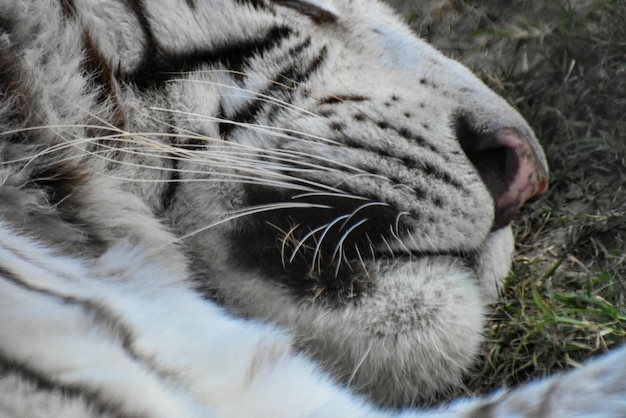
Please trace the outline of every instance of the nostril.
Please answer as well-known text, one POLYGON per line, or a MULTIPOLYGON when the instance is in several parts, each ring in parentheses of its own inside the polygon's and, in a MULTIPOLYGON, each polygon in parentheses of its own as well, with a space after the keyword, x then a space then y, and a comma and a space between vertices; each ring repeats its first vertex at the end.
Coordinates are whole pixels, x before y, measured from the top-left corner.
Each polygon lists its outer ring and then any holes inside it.
POLYGON ((493 229, 498 229, 508 225, 513 217, 527 200, 545 192, 548 186, 547 171, 537 157, 528 141, 515 128, 502 128, 487 134, 482 134, 475 131, 465 119, 461 118, 457 124, 456 133, 461 146, 468 158, 476 168, 482 179, 495 201, 495 216, 493 229))

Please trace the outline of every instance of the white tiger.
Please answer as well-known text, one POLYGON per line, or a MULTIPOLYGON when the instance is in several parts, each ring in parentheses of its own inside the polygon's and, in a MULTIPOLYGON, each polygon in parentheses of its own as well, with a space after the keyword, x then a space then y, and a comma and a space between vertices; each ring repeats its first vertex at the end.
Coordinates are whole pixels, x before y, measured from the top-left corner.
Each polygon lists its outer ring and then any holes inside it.
POLYGON ((375 417, 379 416, 428 417, 626 417, 626 351, 620 350, 579 370, 486 399, 463 400, 434 411, 414 410, 458 383, 473 361, 481 340, 486 305, 494 300, 500 279, 508 273, 513 244, 509 221, 526 200, 546 190, 548 173, 544 155, 524 119, 468 71, 416 38, 385 5, 366 0, 0 0, 0 416, 127 417, 375 417))

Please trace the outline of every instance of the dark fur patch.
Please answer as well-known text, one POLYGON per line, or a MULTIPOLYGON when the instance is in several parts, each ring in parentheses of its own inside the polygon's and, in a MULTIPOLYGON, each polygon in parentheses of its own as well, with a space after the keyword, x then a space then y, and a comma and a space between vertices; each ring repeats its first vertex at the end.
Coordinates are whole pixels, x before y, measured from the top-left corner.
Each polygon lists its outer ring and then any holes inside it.
POLYGON ((75 18, 75 8, 73 0, 60 0, 61 9, 65 18, 75 18))
POLYGON ((280 191, 248 186, 247 191, 250 206, 286 201, 329 206, 325 209, 318 207, 279 210, 250 216, 244 233, 239 232, 231 237, 232 263, 254 271, 260 269, 267 276, 289 289, 296 297, 306 299, 318 298, 332 305, 348 302, 368 292, 372 284, 361 261, 368 262, 380 255, 373 253, 372 247, 377 247, 390 237, 390 226, 395 223, 397 212, 392 207, 372 206, 359 209, 365 202, 359 199, 328 197, 305 197, 294 200, 280 191), (337 221, 340 217, 352 213, 356 215, 337 221), (316 227, 321 229, 306 238, 316 227), (341 251, 337 250, 337 243, 342 243, 341 251), (325 225, 330 225, 326 230, 325 225))
POLYGON ((31 173, 30 183, 36 185, 41 189, 45 191, 50 205, 57 207, 63 206, 63 202, 72 196, 78 187, 84 185, 90 177, 89 173, 82 168, 70 164, 59 163, 51 165, 46 165, 38 166, 40 169, 31 173))
MULTIPOLYGON (((16 205, 21 201, 30 201, 33 197, 39 202, 43 196, 43 201, 34 206, 28 205, 22 207, 18 210, 9 210, 6 215, 12 221, 19 225, 25 225, 26 230, 34 234, 40 239, 59 248, 64 252, 79 255, 97 256, 106 250, 108 244, 102 238, 97 228, 80 216, 85 206, 80 197, 82 192, 80 189, 87 186, 91 175, 81 168, 67 163, 52 163, 48 165, 37 165, 38 170, 29 172, 29 180, 18 190, 11 191, 8 186, 0 190, 0 195, 15 195, 16 205)), ((2 208, 6 210, 6 202, 2 208)))

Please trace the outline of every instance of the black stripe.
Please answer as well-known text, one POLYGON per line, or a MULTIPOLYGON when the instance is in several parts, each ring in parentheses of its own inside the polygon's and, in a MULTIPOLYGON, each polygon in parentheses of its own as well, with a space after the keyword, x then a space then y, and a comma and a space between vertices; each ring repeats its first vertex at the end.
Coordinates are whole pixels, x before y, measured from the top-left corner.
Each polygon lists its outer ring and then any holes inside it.
POLYGON ((240 5, 248 5, 258 10, 262 10, 271 11, 273 12, 273 10, 269 4, 266 1, 262 0, 235 0, 235 4, 236 3, 240 5))
MULTIPOLYGON (((421 147, 429 150, 438 155, 446 161, 449 161, 449 156, 440 150, 434 145, 430 143, 420 135, 413 132, 405 127, 397 127, 384 120, 376 120, 363 113, 358 113, 352 117, 360 123, 367 119, 383 130, 389 130, 394 132, 401 137, 409 142, 421 147)), ((344 96, 338 96, 341 98, 344 96)))
POLYGON ((412 132, 408 128, 402 127, 398 128, 394 126, 390 125, 382 125, 379 121, 378 126, 382 128, 391 130, 395 132, 400 136, 408 141, 417 145, 422 148, 425 148, 442 157, 445 161, 449 161, 448 155, 440 150, 432 144, 428 142, 421 136, 412 132))
POLYGON ((178 170, 178 158, 170 154, 172 162, 172 169, 170 179, 165 190, 162 195, 161 200, 161 210, 165 211, 174 203, 174 199, 179 187, 180 183, 180 174, 178 170))
MULTIPOLYGON (((34 370, 26 365, 17 362, 11 358, 10 353, 4 353, 0 352, 0 374, 4 375, 6 371, 13 371, 23 377, 32 381, 37 385, 37 390, 41 389, 51 391, 60 391, 62 397, 78 397, 84 399, 86 403, 93 407, 99 412, 105 414, 111 414, 117 417, 124 418, 131 418, 135 417, 124 413, 125 408, 121 405, 117 405, 110 399, 103 399, 98 392, 78 385, 73 385, 61 384, 56 380, 34 370)), ((0 277, 25 290, 41 294, 68 302, 65 298, 33 287, 25 283, 15 274, 2 266, 0 266, 0 277)), ((34 340, 32 344, 38 344, 34 340)))
MULTIPOLYGON (((424 198, 430 195, 434 200, 441 199, 431 191, 430 194, 424 189, 413 185, 409 186, 406 181, 376 168, 376 166, 370 166, 358 165, 357 167, 365 171, 369 174, 378 175, 385 178, 394 185, 402 185, 411 189, 418 198, 424 198)), ((379 161, 384 158, 394 161, 398 161, 399 157, 393 156, 387 153, 376 150, 369 149, 361 144, 353 142, 346 142, 345 140, 343 145, 329 145, 327 146, 348 149, 352 149, 372 154, 379 161)), ((355 193, 362 197, 366 197, 373 201, 379 200, 380 196, 367 190, 356 190, 355 193)), ((401 160, 408 169, 415 169, 415 161, 410 161, 411 165, 405 161, 401 160)), ((428 171, 425 175, 429 175, 428 171)), ((348 171, 346 174, 350 174, 348 171)))
POLYGON ((168 80, 182 72, 191 71, 205 65, 220 63, 232 70, 240 70, 249 59, 277 47, 284 39, 292 35, 293 31, 287 26, 279 25, 269 29, 263 37, 255 39, 232 41, 223 46, 210 49, 196 49, 184 52, 167 52, 152 39, 148 38, 149 27, 145 27, 147 39, 149 39, 146 52, 142 61, 134 71, 128 74, 120 74, 119 77, 126 81, 134 84, 141 90, 158 87, 168 80))
MULTIPOLYGON (((232 124, 230 124, 226 122, 218 122, 218 131, 221 139, 226 139, 229 133, 232 129, 232 124)), ((224 112, 223 103, 222 105, 221 101, 217 112, 216 113, 216 118, 221 121, 222 120, 227 119, 224 112)))
MULTIPOLYGON (((44 289, 36 287, 24 281, 14 273, 0 265, 0 276, 11 282, 15 285, 30 292, 37 293, 44 296, 59 300, 65 304, 78 306, 87 313, 91 314, 94 323, 98 323, 100 328, 119 340, 121 344, 120 346, 130 358, 144 365, 158 376, 165 379, 171 379, 171 375, 162 369, 157 367, 150 358, 145 358, 139 355, 133 347, 134 335, 132 331, 132 327, 128 326, 122 318, 106 306, 101 304, 97 301, 90 299, 80 299, 74 296, 68 296, 44 289)), ((14 256, 39 267, 45 270, 45 266, 40 266, 32 260, 13 252, 14 256)))
POLYGON ((5 376, 11 373, 17 374, 23 380, 33 384, 37 392, 45 391, 52 392, 59 392, 53 395, 60 399, 66 399, 77 398, 82 399, 87 406, 92 408, 97 415, 112 416, 119 418, 141 418, 137 415, 128 415, 125 411, 126 408, 119 404, 115 404, 109 399, 103 399, 98 392, 78 385, 68 385, 60 384, 59 382, 33 370, 26 365, 16 362, 7 355, 0 352, 0 376, 5 376))
MULTIPOLYGON (((166 58, 163 55, 161 47, 157 41, 150 22, 146 14, 145 4, 143 0, 126 0, 126 4, 135 16, 143 33, 146 40, 146 45, 143 46, 143 54, 139 68, 149 68, 156 63, 166 58)), ((125 75, 119 72, 116 77, 129 82, 135 82, 138 86, 142 85, 142 77, 135 77, 131 75, 125 75)), ((146 80, 146 88, 151 84, 149 80, 146 80)))
POLYGON ((7 280, 21 287, 24 287, 18 277, 12 272, 7 269, 1 265, 0 266, 0 277, 4 277, 7 280))
MULTIPOLYGON (((283 79, 283 84, 287 85, 287 87, 295 89, 296 87, 305 82, 314 74, 315 74, 325 60, 327 55, 327 47, 322 47, 316 56, 306 66, 302 67, 299 65, 294 66, 287 71, 279 74, 277 79, 283 79)), ((306 48, 310 46, 311 38, 307 38, 304 42, 288 51, 289 55, 294 56, 298 55, 306 48)))
MULTIPOLYGON (((138 356, 132 352, 132 333, 123 323, 120 319, 115 317, 107 308, 100 306, 92 301, 88 300, 81 300, 72 296, 67 296, 33 286, 24 281, 14 273, 5 268, 0 265, 0 276, 11 282, 15 285, 28 291, 59 300, 66 304, 76 305, 80 306, 87 312, 93 314, 95 318, 107 324, 106 330, 109 330, 119 338, 123 346, 128 352, 131 357, 137 360, 141 360, 138 356)), ((12 253, 17 257, 22 258, 25 262, 36 265, 38 265, 28 258, 20 257, 15 253, 12 253)), ((45 269, 44 265, 38 267, 45 269)))
POLYGON ((335 14, 312 3, 306 1, 296 0, 273 0, 275 3, 295 10, 303 15, 307 16, 314 22, 319 25, 336 23, 338 18, 335 14))
POLYGON ((135 15, 144 34, 148 43, 144 52, 144 58, 147 54, 151 54, 155 51, 158 51, 159 47, 155 37, 152 29, 151 24, 146 13, 146 8, 144 0, 126 0, 127 5, 135 15))
POLYGON ((378 147, 373 143, 366 143, 360 142, 350 137, 345 136, 336 140, 349 147, 374 154, 379 157, 387 158, 401 161, 408 169, 423 172, 426 176, 434 178, 446 183, 459 190, 469 193, 465 186, 455 179, 449 173, 425 160, 414 158, 409 155, 402 153, 397 153, 392 150, 385 150, 378 147))
MULTIPOLYGON (((281 84, 273 83, 266 89, 259 93, 266 96, 276 96, 277 91, 283 93, 280 101, 287 104, 291 102, 298 86, 308 80, 319 68, 324 61, 327 53, 325 46, 319 52, 316 57, 303 66, 299 60, 292 61, 290 67, 280 72, 275 79, 281 84)), ((240 109, 232 116, 226 116, 227 119, 240 123, 249 123, 254 121, 262 111, 268 111, 278 106, 274 104, 257 100, 252 100, 244 107, 240 109)), ((291 49, 285 54, 290 57, 295 57, 307 47, 310 46, 311 40, 307 39, 291 49)), ((238 125, 222 123, 220 127, 222 138, 226 139, 238 125)))
POLYGON ((324 98, 318 99, 318 104, 322 105, 331 104, 335 104, 347 102, 359 102, 371 100, 369 98, 364 96, 358 95, 333 95, 324 98))

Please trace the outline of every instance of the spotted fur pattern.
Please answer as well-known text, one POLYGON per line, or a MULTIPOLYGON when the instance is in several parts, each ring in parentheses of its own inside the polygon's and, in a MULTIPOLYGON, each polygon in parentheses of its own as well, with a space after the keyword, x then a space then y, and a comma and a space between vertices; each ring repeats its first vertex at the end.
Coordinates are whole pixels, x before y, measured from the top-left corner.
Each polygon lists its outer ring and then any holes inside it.
POLYGON ((495 300, 500 279, 508 273, 513 243, 509 222, 524 202, 547 189, 546 160, 531 129, 519 114, 465 69, 416 38, 385 5, 365 0, 0 0, 0 415, 25 417, 320 416, 432 416, 471 417, 542 416, 619 417, 626 408, 626 355, 622 350, 575 372, 484 399, 461 401, 433 412, 412 409, 439 398, 462 379, 480 345, 486 305, 495 300))

